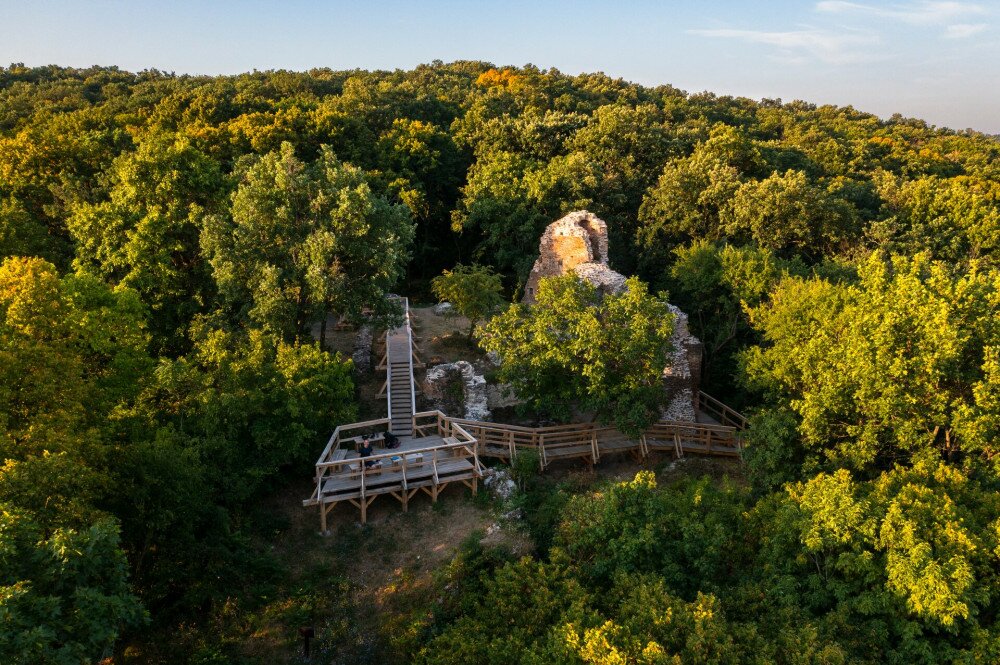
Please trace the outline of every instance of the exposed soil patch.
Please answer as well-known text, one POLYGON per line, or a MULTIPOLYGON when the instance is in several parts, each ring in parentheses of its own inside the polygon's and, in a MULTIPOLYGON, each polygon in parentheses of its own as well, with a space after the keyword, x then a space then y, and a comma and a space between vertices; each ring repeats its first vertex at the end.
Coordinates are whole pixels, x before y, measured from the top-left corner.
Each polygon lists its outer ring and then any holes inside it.
POLYGON ((429 365, 465 360, 470 362, 483 361, 484 355, 475 342, 468 339, 469 319, 457 314, 441 315, 434 314, 433 307, 427 307, 411 308, 411 323, 422 354, 419 354, 422 360, 429 365))

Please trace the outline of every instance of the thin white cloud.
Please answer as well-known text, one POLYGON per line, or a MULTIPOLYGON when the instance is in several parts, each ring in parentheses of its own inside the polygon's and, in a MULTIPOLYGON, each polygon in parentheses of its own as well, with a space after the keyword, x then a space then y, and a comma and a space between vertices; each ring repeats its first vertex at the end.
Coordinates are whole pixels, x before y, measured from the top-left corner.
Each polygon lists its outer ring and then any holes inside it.
POLYGON ((971 37, 984 31, 988 28, 988 24, 978 23, 976 24, 956 24, 947 26, 945 30, 944 37, 950 39, 963 39, 971 37))
POLYGON ((815 29, 784 31, 768 31, 733 29, 703 29, 686 31, 690 34, 713 38, 737 39, 747 43, 769 45, 781 50, 782 60, 794 63, 805 62, 808 56, 830 64, 851 64, 871 60, 871 54, 859 47, 875 44, 878 40, 877 36, 853 32, 849 33, 836 33, 815 29))
POLYGON ((975 3, 946 1, 926 1, 892 5, 887 7, 840 0, 822 0, 815 5, 818 12, 845 14, 850 13, 882 18, 898 21, 912 25, 935 26, 947 25, 956 20, 973 16, 982 16, 989 13, 984 6, 975 3))

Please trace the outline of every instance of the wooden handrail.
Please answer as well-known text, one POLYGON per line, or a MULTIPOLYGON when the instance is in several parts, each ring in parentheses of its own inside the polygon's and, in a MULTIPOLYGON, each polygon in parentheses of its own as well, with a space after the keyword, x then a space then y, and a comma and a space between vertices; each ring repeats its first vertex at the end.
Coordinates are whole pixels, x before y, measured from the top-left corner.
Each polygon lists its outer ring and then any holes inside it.
MULTIPOLYGON (((375 454, 364 457, 358 457, 347 459, 321 463, 317 464, 317 468, 329 468, 343 466, 352 463, 356 463, 360 460, 366 461, 379 460, 394 457, 403 457, 407 455, 442 450, 451 450, 465 447, 469 451, 469 444, 475 441, 474 439, 470 442, 468 441, 413 449, 401 450, 394 450, 390 452, 375 454)), ((470 449, 469 455, 473 454, 470 449)))
MULTIPOLYGON (((581 445, 589 445, 594 462, 599 460, 602 437, 618 439, 626 436, 614 428, 593 423, 577 423, 536 428, 448 417, 436 410, 414 413, 413 420, 414 431, 434 428, 441 437, 454 436, 460 439, 457 443, 423 447, 418 449, 389 451, 363 458, 368 461, 441 450, 455 450, 463 447, 478 465, 480 452, 487 453, 486 445, 505 447, 512 459, 520 449, 536 449, 539 453, 539 463, 543 470, 551 459, 550 452, 581 445)), ((668 441, 672 439, 676 453, 681 457, 684 452, 684 439, 705 446, 705 450, 710 453, 722 444, 723 449, 741 451, 743 444, 737 426, 681 421, 658 421, 639 436, 639 448, 647 454, 650 447, 649 438, 668 441)), ((322 494, 322 485, 325 478, 331 471, 357 461, 357 459, 331 461, 332 453, 339 448, 347 433, 361 429, 383 425, 388 427, 392 420, 385 418, 338 426, 334 431, 316 465, 317 496, 322 494)))
POLYGON ((708 394, 703 391, 699 391, 698 396, 698 402, 699 410, 711 411, 711 415, 717 416, 722 424, 727 424, 730 420, 738 429, 745 429, 748 424, 748 419, 742 414, 733 409, 724 403, 708 394))

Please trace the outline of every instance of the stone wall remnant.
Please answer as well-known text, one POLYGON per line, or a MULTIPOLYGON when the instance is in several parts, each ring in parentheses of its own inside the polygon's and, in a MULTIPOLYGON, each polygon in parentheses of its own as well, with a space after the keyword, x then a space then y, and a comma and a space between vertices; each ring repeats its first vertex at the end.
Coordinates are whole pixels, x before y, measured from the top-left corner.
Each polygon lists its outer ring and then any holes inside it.
POLYGON ((425 376, 424 395, 440 409, 448 415, 465 419, 485 421, 490 418, 491 413, 488 407, 487 384, 484 376, 477 374, 472 364, 466 361, 438 364, 428 369, 425 376), (463 405, 463 413, 448 413, 447 403, 449 402, 448 385, 456 376, 460 379, 463 405))
POLYGON ((525 291, 522 301, 532 305, 536 299, 538 284, 542 278, 567 274, 573 272, 596 286, 603 293, 619 293, 624 287, 626 278, 608 267, 608 233, 606 223, 595 215, 587 211, 575 211, 549 225, 542 235, 539 246, 539 257, 535 262, 525 286, 525 291))
POLYGON ((372 371, 372 348, 374 333, 374 329, 370 323, 366 323, 359 327, 355 340, 352 356, 355 371, 361 374, 364 374, 372 371))

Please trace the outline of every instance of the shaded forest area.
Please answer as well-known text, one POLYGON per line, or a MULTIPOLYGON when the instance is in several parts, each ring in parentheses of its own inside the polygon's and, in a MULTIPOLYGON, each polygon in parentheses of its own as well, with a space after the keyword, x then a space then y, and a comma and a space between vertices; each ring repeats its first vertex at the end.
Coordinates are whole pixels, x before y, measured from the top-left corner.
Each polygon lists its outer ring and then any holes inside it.
POLYGON ((545 225, 572 210, 587 208, 608 222, 612 266, 667 291, 705 344, 705 388, 751 416, 744 485, 695 480, 659 487, 651 474, 577 494, 529 477, 522 496, 536 552, 523 560, 471 545, 442 573, 443 596, 421 610, 391 658, 403 662, 729 663, 983 663, 1000 661, 1000 456, 1000 141, 984 134, 939 129, 902 116, 884 120, 849 108, 689 94, 668 86, 648 88, 598 74, 568 76, 553 70, 437 62, 405 72, 257 72, 227 78, 15 65, 0 69, 0 559, 0 651, 6 663, 81 663, 109 657, 124 643, 160 639, 168 662, 240 662, 215 644, 204 617, 223 612, 234 585, 266 580, 283 564, 253 542, 260 504, 291 478, 305 478, 327 432, 356 415, 355 384, 350 360, 320 348, 310 332, 332 313, 354 320, 395 316, 382 296, 391 290, 429 298, 431 279, 460 263, 490 265, 516 300, 545 225))

